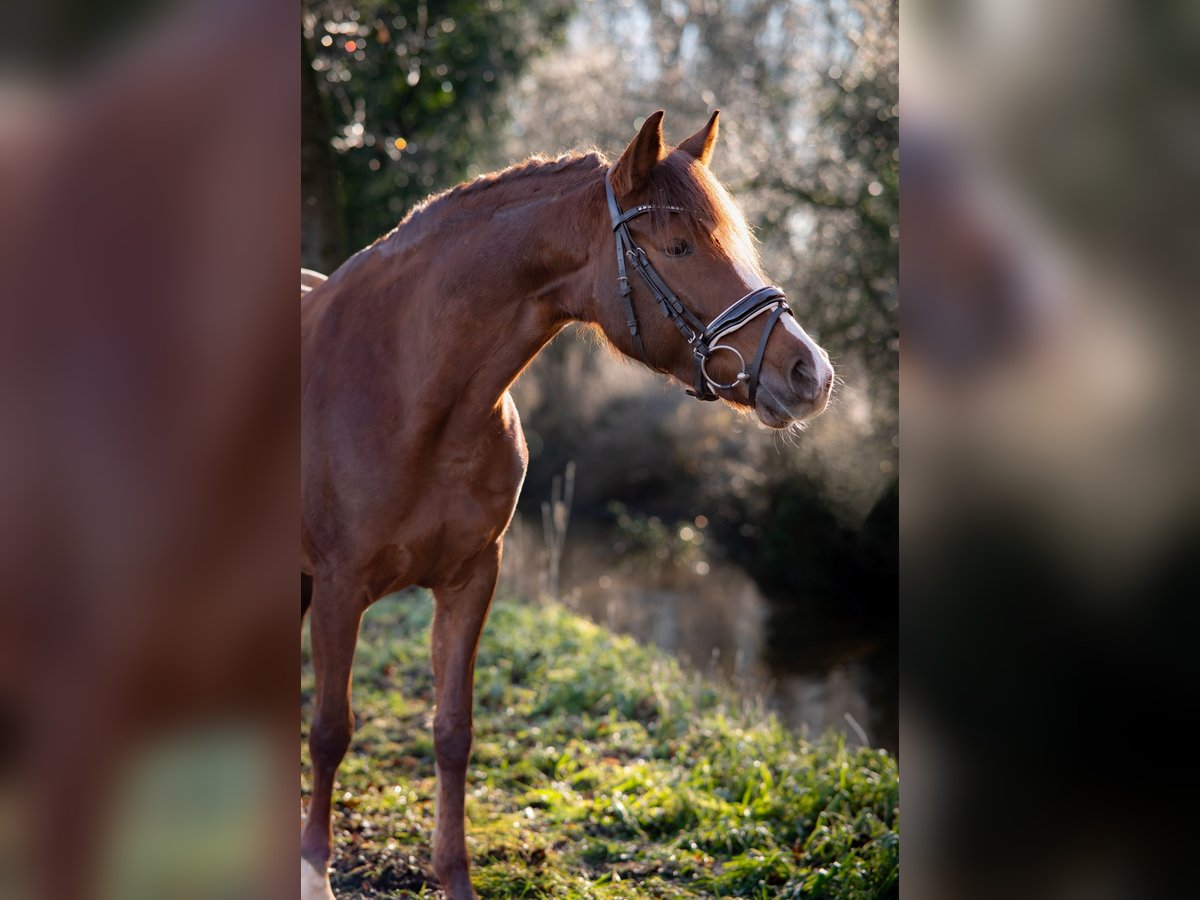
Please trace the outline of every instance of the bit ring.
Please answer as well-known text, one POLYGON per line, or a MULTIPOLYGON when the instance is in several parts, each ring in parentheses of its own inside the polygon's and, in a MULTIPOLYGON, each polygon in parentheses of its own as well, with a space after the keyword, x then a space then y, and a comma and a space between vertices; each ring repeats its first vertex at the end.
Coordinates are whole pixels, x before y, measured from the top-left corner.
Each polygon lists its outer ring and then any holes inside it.
POLYGON ((707 355, 701 357, 701 372, 711 388, 715 390, 730 390, 735 388, 741 383, 748 381, 749 377, 744 358, 739 351, 728 345, 716 345, 708 350, 707 355), (717 350, 724 350, 735 354, 739 361, 739 372, 733 381, 727 384, 722 384, 711 377, 707 371, 706 366, 708 360, 717 350))

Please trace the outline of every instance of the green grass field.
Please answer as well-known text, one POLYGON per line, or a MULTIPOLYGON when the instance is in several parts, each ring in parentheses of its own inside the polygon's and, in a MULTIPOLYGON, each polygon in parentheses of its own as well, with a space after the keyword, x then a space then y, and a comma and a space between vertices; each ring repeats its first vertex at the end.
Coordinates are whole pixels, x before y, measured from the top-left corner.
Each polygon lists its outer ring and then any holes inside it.
MULTIPOLYGON (((469 844, 475 885, 482 898, 792 897, 864 900, 899 896, 899 792, 896 759, 881 751, 847 748, 839 736, 806 743, 765 713, 681 668, 662 652, 612 633, 559 607, 497 601, 483 636, 477 669, 475 743, 468 783, 469 844)), ((331 879, 338 897, 438 897, 429 859, 434 820, 434 759, 431 732, 433 686, 427 645, 432 599, 420 591, 381 600, 366 615, 356 663, 354 695, 359 727, 341 772, 334 816, 336 846, 331 879)), ((302 694, 309 720, 312 679, 307 654, 302 694)), ((307 749, 301 741, 305 790, 309 777, 307 749)))

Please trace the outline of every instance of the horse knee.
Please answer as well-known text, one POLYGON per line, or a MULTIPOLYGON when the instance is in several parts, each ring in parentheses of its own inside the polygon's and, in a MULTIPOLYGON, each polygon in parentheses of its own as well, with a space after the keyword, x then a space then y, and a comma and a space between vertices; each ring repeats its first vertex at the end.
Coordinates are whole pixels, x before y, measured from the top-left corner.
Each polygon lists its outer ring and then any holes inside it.
POLYGON ((473 727, 469 720, 436 717, 434 725, 434 741, 438 767, 444 771, 466 770, 473 740, 473 727))
POLYGON ((353 729, 353 714, 331 716, 318 714, 313 723, 309 739, 309 747, 314 764, 336 767, 345 755, 349 745, 353 729))

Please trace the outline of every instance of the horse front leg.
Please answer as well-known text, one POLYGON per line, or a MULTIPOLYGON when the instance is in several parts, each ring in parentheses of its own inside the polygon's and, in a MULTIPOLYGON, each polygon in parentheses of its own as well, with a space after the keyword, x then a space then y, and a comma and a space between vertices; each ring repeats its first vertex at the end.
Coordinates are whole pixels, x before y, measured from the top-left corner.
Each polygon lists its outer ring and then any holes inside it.
POLYGON ((350 703, 352 666, 361 618, 366 605, 363 591, 339 584, 336 580, 317 578, 313 592, 310 630, 315 680, 315 712, 309 737, 313 776, 312 796, 301 836, 301 900, 335 900, 328 880, 327 869, 332 852, 331 803, 336 772, 349 746, 354 724, 350 703))
POLYGON ((498 542, 478 557, 459 582, 450 586, 434 587, 436 606, 431 638, 436 698, 434 737, 437 766, 437 821, 435 833, 433 861, 434 870, 449 900, 477 900, 470 882, 469 861, 465 840, 465 778, 473 737, 473 678, 478 641, 491 604, 499 569, 502 544, 498 542))

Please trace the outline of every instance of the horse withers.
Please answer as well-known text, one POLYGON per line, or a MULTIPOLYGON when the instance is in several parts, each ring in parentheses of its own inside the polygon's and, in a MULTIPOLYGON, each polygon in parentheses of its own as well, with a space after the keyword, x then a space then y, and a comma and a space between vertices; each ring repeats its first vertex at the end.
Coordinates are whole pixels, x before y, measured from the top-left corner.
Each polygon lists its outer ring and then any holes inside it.
POLYGON ((472 742, 473 671, 478 642, 496 585, 504 539, 526 471, 527 450, 509 386, 546 343, 571 321, 595 325, 616 349, 679 382, 698 398, 752 409, 764 425, 781 430, 817 415, 827 406, 834 378, 828 358, 797 323, 782 293, 763 279, 749 229, 738 209, 707 167, 718 132, 718 116, 672 150, 663 144, 661 111, 650 116, 614 164, 595 153, 533 159, 435 196, 414 209, 394 230, 349 259, 328 278, 306 270, 301 275, 302 407, 301 619, 309 610, 316 708, 309 736, 313 772, 311 801, 301 835, 302 897, 330 898, 331 802, 335 774, 351 739, 350 673, 362 614, 376 599, 406 586, 423 585, 435 595, 432 647, 436 706, 434 721, 438 816, 433 849, 433 872, 451 900, 473 898, 464 828, 465 775, 472 742))

